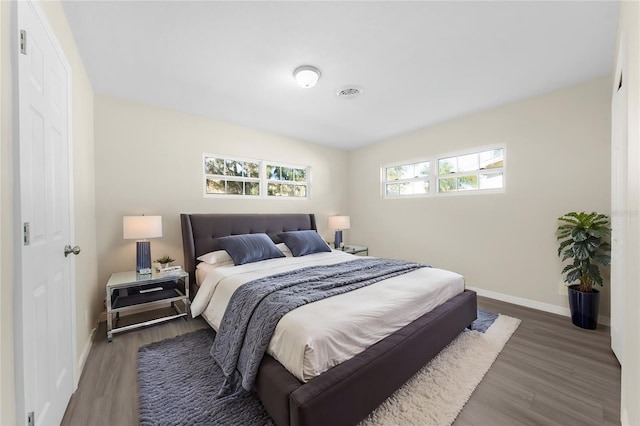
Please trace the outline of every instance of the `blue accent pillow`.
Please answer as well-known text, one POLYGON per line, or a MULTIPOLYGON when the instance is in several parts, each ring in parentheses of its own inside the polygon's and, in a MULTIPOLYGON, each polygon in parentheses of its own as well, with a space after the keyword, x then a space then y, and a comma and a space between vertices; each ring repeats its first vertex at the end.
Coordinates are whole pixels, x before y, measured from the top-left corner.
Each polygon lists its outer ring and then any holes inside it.
POLYGON ((267 234, 261 233, 255 234, 247 234, 222 237, 218 238, 221 247, 227 252, 234 262, 235 266, 273 258, 286 257, 267 234))
POLYGON ((278 235, 291 251, 294 257, 297 257, 320 252, 331 252, 331 248, 327 244, 315 230, 306 230, 304 231, 294 231, 279 233, 278 235))

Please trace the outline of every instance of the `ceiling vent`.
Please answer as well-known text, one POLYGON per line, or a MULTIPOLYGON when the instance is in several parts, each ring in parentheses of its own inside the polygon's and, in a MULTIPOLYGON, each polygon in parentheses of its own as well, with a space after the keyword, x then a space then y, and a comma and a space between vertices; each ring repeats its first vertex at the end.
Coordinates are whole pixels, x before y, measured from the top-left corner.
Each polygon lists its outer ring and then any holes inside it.
POLYGON ((349 87, 345 87, 340 89, 338 89, 337 93, 336 93, 339 98, 344 99, 352 99, 358 97, 362 92, 362 88, 361 88, 353 86, 349 87))

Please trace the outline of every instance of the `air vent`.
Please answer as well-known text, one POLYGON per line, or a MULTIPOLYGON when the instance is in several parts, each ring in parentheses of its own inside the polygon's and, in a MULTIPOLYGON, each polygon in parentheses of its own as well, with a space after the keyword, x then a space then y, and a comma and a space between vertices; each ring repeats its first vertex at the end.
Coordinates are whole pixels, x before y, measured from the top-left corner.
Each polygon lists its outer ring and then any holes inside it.
POLYGON ((344 99, 352 99, 358 96, 362 93, 362 88, 356 87, 350 86, 352 87, 345 87, 338 90, 336 94, 339 98, 344 99))

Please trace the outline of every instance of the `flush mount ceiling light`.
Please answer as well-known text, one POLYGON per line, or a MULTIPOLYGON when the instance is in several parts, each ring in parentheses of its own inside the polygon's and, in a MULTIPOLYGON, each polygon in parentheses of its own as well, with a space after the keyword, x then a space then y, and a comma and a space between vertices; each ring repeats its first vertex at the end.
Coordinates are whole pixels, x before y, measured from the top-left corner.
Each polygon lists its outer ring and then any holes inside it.
POLYGON ((295 69, 293 74, 296 80, 301 87, 306 88, 310 88, 315 86, 320 76, 320 72, 317 68, 308 65, 304 65, 299 67, 295 69))

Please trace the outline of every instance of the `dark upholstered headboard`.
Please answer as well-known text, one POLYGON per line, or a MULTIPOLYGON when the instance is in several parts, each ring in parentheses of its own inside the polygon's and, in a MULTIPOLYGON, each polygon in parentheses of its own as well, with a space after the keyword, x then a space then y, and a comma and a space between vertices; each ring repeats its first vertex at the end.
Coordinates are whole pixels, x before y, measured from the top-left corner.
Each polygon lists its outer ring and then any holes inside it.
POLYGON ((304 230, 317 230, 314 214, 181 214, 181 221, 185 270, 190 274, 190 283, 195 283, 196 258, 204 254, 221 249, 217 239, 224 236, 255 233, 267 233, 276 244, 281 242, 277 235, 281 232, 304 230))

